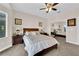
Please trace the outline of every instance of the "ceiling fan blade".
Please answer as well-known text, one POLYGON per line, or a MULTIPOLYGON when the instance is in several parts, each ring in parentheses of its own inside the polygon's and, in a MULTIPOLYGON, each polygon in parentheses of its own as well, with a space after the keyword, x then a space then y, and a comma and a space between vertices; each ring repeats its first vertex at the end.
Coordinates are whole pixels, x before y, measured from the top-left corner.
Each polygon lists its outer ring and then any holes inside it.
POLYGON ((58 4, 60 3, 54 3, 53 6, 57 5, 58 4))
POLYGON ((56 11, 57 9, 56 8, 52 8, 52 10, 56 11))
POLYGON ((45 3, 46 7, 48 3, 45 3))
POLYGON ((39 10, 43 10, 47 8, 42 8, 39 10))

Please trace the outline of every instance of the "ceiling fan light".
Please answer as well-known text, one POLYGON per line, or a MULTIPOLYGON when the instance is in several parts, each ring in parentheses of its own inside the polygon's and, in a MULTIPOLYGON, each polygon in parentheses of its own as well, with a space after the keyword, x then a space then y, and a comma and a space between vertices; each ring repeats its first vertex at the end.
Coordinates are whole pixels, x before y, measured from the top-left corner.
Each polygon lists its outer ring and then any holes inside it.
POLYGON ((49 8, 49 13, 52 9, 53 8, 49 8))
POLYGON ((45 11, 48 11, 48 8, 46 8, 45 11))

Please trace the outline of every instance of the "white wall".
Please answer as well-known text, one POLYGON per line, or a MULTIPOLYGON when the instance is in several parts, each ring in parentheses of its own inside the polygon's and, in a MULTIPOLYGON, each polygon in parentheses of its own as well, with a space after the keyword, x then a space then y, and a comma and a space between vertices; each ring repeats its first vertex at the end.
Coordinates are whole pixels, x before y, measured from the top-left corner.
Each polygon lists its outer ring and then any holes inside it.
POLYGON ((76 22, 76 26, 67 27, 67 28, 66 31, 67 29, 66 36, 66 42, 67 42, 79 45, 79 18, 77 18, 76 22))
POLYGON ((8 37, 2 38, 0 38, 0 52, 12 46, 12 19, 13 21, 12 14, 12 10, 10 8, 9 4, 5 3, 6 4, 0 4, 0 11, 4 11, 4 12, 8 13, 8 29, 7 27, 8 31, 8 37))
MULTIPOLYGON (((22 32, 23 29, 24 28, 39 28, 39 27, 38 23, 41 22, 43 22, 43 30, 45 27, 46 23, 46 19, 33 15, 31 15, 29 14, 16 11, 15 11, 14 15, 14 19, 17 18, 23 19, 22 20, 22 25, 16 25, 12 26, 14 27, 14 34, 16 31, 16 29, 20 29, 22 34, 23 31, 22 32)), ((44 29, 44 31, 45 31, 45 30, 44 29)))

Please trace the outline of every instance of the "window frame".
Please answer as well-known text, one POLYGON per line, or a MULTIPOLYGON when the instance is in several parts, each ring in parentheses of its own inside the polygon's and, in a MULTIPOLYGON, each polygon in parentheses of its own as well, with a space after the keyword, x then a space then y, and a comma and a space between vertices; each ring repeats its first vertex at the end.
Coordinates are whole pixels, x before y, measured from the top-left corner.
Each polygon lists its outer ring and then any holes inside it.
POLYGON ((6 27, 5 30, 5 36, 1 38, 0 39, 8 37, 8 13, 0 10, 0 13, 2 13, 6 15, 6 17, 5 24, 6 22, 5 27, 6 27))

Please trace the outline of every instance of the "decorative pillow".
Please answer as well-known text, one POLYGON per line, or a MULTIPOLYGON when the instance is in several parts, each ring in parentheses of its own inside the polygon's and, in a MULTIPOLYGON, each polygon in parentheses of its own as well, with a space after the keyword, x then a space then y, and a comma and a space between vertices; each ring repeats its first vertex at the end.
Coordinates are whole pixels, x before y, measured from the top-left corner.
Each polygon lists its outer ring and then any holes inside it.
POLYGON ((38 31, 36 31, 36 35, 39 35, 41 33, 38 31))
POLYGON ((29 35, 29 32, 26 32, 25 35, 29 35))
POLYGON ((35 35, 36 35, 36 32, 30 32, 30 34, 35 35))
POLYGON ((37 31, 33 31, 35 32, 26 32, 25 35, 37 35, 41 34, 37 31))

